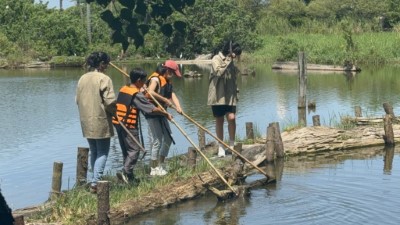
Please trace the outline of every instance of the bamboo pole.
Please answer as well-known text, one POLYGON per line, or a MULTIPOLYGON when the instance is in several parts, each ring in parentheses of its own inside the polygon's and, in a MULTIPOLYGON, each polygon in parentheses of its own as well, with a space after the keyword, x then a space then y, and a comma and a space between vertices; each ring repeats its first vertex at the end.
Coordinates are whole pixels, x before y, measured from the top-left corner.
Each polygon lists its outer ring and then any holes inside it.
POLYGON ((253 163, 233 148, 231 147, 227 144, 217 137, 211 132, 207 129, 205 128, 190 117, 183 112, 182 111, 182 115, 200 128, 204 130, 206 132, 211 136, 225 147, 232 151, 234 153, 238 156, 244 160, 260 172, 268 178, 270 178, 269 177, 266 172, 253 163))
MULTIPOLYGON (((190 138, 180 126, 176 123, 174 119, 171 119, 171 121, 186 138, 192 145, 207 162, 217 174, 221 179, 231 190, 235 195, 239 195, 238 194, 222 175, 218 170, 211 162, 206 156, 190 138)), ((166 111, 162 105, 156 100, 152 94, 148 92, 146 88, 144 86, 144 88, 152 99, 158 106, 163 112, 167 112, 166 111)), ((129 76, 127 73, 116 66, 112 63, 110 62, 109 64, 122 73, 127 76, 129 76)))

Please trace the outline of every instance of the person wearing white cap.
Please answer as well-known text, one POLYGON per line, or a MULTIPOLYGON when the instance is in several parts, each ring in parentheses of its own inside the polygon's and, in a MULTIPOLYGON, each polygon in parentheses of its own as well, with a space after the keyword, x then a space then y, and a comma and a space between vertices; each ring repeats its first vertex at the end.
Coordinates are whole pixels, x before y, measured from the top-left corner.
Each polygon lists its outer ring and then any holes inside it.
MULTIPOLYGON (((165 159, 169 152, 170 146, 173 141, 172 134, 168 121, 165 117, 161 116, 148 115, 146 117, 149 127, 149 134, 151 141, 151 163, 150 161, 151 170, 150 175, 155 176, 162 176, 167 174, 165 163, 165 159)), ((174 105, 178 113, 182 113, 182 111, 179 100, 173 90, 171 79, 173 75, 181 78, 181 74, 178 66, 176 62, 172 60, 168 60, 158 66, 156 70, 148 79, 146 83, 148 91, 148 95, 152 95, 165 109, 170 106, 174 105)), ((147 97, 152 101, 151 96, 147 97)))

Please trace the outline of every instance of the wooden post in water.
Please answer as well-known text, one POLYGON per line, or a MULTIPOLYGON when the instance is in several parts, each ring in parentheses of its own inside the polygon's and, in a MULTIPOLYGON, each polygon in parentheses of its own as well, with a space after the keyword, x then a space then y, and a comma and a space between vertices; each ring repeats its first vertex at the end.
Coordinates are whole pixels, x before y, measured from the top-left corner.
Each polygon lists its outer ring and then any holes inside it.
POLYGON ((384 129, 385 133, 384 137, 385 145, 388 146, 394 146, 395 144, 394 140, 394 136, 392 124, 392 116, 388 114, 384 116, 384 129))
POLYGON ((88 167, 88 160, 89 148, 83 147, 78 147, 77 162, 76 184, 78 186, 84 185, 86 183, 88 167))
POLYGON ((393 129, 392 124, 392 120, 396 117, 394 116, 393 107, 388 103, 383 103, 383 107, 386 113, 385 117, 384 118, 384 129, 385 133, 384 137, 385 145, 388 146, 393 146, 395 145, 393 129))
POLYGON ((50 198, 52 200, 56 199, 60 194, 61 193, 62 179, 62 175, 63 163, 61 162, 54 162, 53 167, 52 187, 50 198))
POLYGON ((188 147, 187 162, 188 167, 192 169, 195 168, 196 164, 197 151, 196 150, 194 147, 188 147))
POLYGON ((268 162, 272 162, 274 159, 275 147, 274 138, 274 134, 275 130, 273 126, 268 126, 267 129, 266 147, 266 161, 268 162))
POLYGON ((385 146, 384 151, 385 151, 384 160, 384 172, 388 174, 390 174, 391 170, 392 170, 392 166, 394 155, 394 146, 385 146))
POLYGON ((24 218, 24 216, 22 215, 15 215, 14 218, 14 223, 12 224, 17 225, 25 225, 24 218))
POLYGON ((97 224, 100 225, 110 225, 110 220, 108 216, 109 210, 110 210, 109 195, 109 188, 110 184, 109 181, 101 181, 97 182, 97 191, 98 207, 98 211, 97 209, 98 215, 97 224))
MULTIPOLYGON (((241 154, 242 153, 242 149, 243 143, 239 142, 238 141, 234 147, 234 151, 235 150, 239 153, 241 154)), ((237 155, 233 153, 233 158, 232 156, 233 161, 236 161, 236 159, 241 159, 241 158, 237 156, 237 155)))
POLYGON ((394 114, 392 105, 391 105, 388 103, 383 103, 383 107, 387 115, 391 115, 393 119, 394 117, 395 119, 395 115, 394 114))
POLYGON ((276 180, 279 181, 282 179, 283 172, 284 166, 284 158, 276 158, 275 161, 275 172, 276 180))
POLYGON ((354 110, 355 108, 355 117, 362 117, 362 110, 360 106, 355 106, 354 110))
POLYGON ((204 150, 206 144, 205 135, 205 131, 203 129, 199 128, 198 129, 198 136, 199 146, 200 150, 204 150))
POLYGON ((268 125, 274 128, 274 150, 276 153, 276 157, 284 157, 284 148, 282 138, 281 136, 279 122, 273 122, 268 125))
POLYGON ((299 126, 306 126, 306 103, 307 83, 307 79, 306 66, 307 66, 305 53, 303 52, 299 52, 298 54, 299 62, 298 60, 299 78, 299 83, 298 104, 298 122, 299 126))
POLYGON ((254 138, 253 123, 251 122, 246 122, 246 135, 247 139, 252 141, 253 144, 255 142, 254 138))
POLYGON ((299 89, 298 104, 298 108, 306 108, 306 103, 307 83, 306 64, 306 57, 304 52, 299 52, 298 56, 299 58, 298 64, 299 72, 299 89))
POLYGON ((312 118, 313 122, 313 126, 320 126, 320 116, 318 115, 314 115, 312 118))

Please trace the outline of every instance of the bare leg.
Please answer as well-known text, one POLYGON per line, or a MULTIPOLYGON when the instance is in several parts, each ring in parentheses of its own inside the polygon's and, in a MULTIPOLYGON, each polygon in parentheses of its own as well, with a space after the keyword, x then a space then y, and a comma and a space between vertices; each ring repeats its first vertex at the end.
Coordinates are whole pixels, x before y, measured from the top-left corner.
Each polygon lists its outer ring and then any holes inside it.
POLYGON ((235 113, 227 113, 226 116, 228 123, 229 141, 229 145, 233 145, 234 141, 235 141, 236 129, 236 122, 235 113))
MULTIPOLYGON (((223 138, 223 133, 224 135, 223 128, 224 122, 224 118, 223 116, 221 117, 216 117, 216 133, 218 138, 222 141, 224 141, 223 138)), ((223 157, 225 156, 225 152, 224 147, 222 144, 220 144, 218 150, 218 155, 219 157, 223 157)))
POLYGON ((223 116, 221 117, 216 117, 216 133, 218 138, 223 141, 223 128, 224 122, 224 118, 223 116))

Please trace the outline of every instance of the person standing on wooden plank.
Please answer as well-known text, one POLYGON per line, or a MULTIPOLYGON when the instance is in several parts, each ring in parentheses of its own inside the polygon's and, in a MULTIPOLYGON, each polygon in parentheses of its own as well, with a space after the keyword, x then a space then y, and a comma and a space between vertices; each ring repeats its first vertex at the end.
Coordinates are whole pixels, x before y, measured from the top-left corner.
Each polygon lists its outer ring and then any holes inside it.
POLYGON ((93 173, 90 183, 90 189, 93 193, 97 192, 97 182, 102 179, 110 148, 110 139, 114 134, 112 122, 112 116, 115 115, 116 109, 116 100, 112 80, 104 73, 108 66, 111 58, 104 52, 92 52, 86 60, 86 63, 89 68, 89 72, 86 73, 79 79, 76 91, 76 102, 78 106, 83 137, 88 139, 90 154, 90 163, 93 173))
MULTIPOLYGON (((167 174, 165 163, 165 159, 168 155, 171 144, 173 141, 171 129, 168 122, 164 116, 157 116, 147 115, 146 119, 149 125, 149 133, 151 141, 151 163, 150 161, 151 170, 150 175, 155 176, 162 176, 167 174)), ((178 113, 182 113, 182 111, 179 100, 173 90, 171 79, 173 75, 181 78, 181 74, 178 66, 176 62, 172 60, 168 60, 158 66, 156 70, 148 79, 146 83, 148 92, 148 94, 153 96, 165 109, 170 106, 174 106, 178 113)), ((149 99, 151 99, 149 95, 149 99)))
MULTIPOLYGON (((226 117, 228 124, 229 142, 229 146, 233 148, 236 134, 236 106, 238 99, 237 76, 239 71, 235 66, 233 60, 241 55, 242 50, 239 44, 231 41, 229 41, 224 44, 222 48, 212 59, 212 69, 209 80, 208 101, 208 105, 210 105, 216 121, 216 131, 217 137, 221 140, 223 140, 224 132, 223 125, 224 127, 224 116, 226 117)), ((218 157, 225 157, 225 151, 224 147, 221 143, 218 150, 218 157)))
POLYGON ((163 111, 155 106, 146 98, 141 90, 146 81, 147 74, 143 69, 137 68, 131 71, 129 75, 131 83, 121 88, 117 98, 117 116, 112 119, 117 132, 119 141, 123 156, 123 168, 121 173, 117 173, 117 177, 127 183, 135 181, 133 169, 138 159, 140 151, 139 140, 140 112, 141 112, 145 115, 160 115, 165 117, 169 120, 173 119, 170 114, 163 111), (126 130, 121 126, 125 126, 132 135, 129 135, 126 130))

